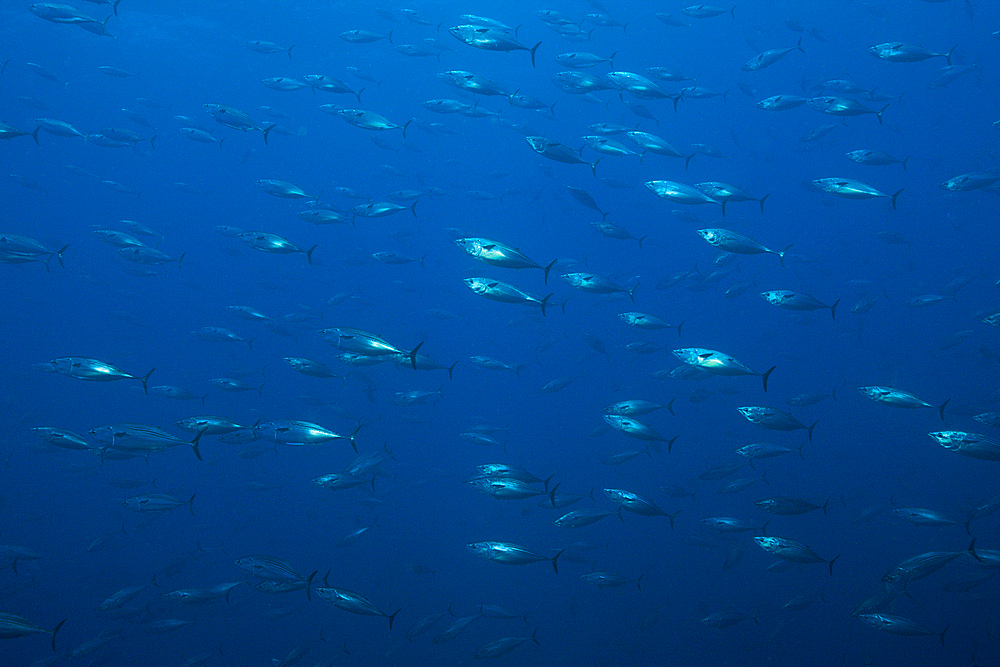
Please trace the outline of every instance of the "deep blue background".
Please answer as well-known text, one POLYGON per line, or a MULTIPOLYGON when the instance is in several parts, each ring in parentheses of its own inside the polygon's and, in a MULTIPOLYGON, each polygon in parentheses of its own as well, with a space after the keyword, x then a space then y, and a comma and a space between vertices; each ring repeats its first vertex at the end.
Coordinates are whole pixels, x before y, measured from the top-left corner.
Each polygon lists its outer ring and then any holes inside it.
MULTIPOLYGON (((943 191, 940 181, 995 165, 1000 12, 980 0, 971 21, 964 2, 739 2, 736 12, 677 28, 659 22, 653 12, 680 13, 684 5, 608 1, 605 7, 629 29, 596 27, 589 42, 571 43, 552 32, 533 13, 551 7, 578 19, 596 10, 586 3, 409 5, 443 26, 391 25, 367 3, 123 2, 107 27, 117 40, 40 20, 22 3, 3 3, 0 119, 29 132, 39 116, 67 121, 85 133, 112 126, 133 127, 118 109, 139 110, 156 126, 156 148, 112 149, 43 133, 0 145, 1 230, 67 248, 64 265, 0 265, 0 434, 0 543, 37 550, 44 559, 0 570, 0 610, 19 613, 47 628, 68 617, 57 639, 60 652, 121 626, 121 635, 102 650, 107 665, 174 664, 223 645, 209 664, 262 665, 324 632, 306 661, 333 657, 346 637, 350 664, 469 664, 474 649, 499 637, 539 635, 503 660, 511 665, 742 664, 938 664, 996 660, 994 582, 963 595, 940 591, 947 579, 976 567, 967 555, 911 588, 894 610, 947 638, 884 636, 848 615, 891 567, 921 551, 966 549, 964 528, 915 528, 884 511, 870 524, 851 521, 866 506, 896 504, 937 509, 963 522, 970 508, 997 493, 996 464, 949 454, 925 435, 943 427, 935 410, 904 411, 870 403, 855 388, 875 383, 902 387, 936 405, 951 398, 947 428, 997 434, 969 415, 1000 408, 997 330, 979 320, 998 309, 996 193, 943 191), (123 420, 165 427, 196 413, 239 420, 304 419, 346 434, 355 426, 344 414, 365 422, 357 441, 363 453, 387 445, 395 454, 376 483, 374 509, 363 489, 327 492, 309 480, 342 469, 354 455, 343 441, 240 459, 242 447, 204 438, 202 464, 184 447, 125 463, 41 446, 28 429, 45 424, 78 431, 123 420), (594 122, 637 124, 689 153, 691 143, 711 144, 732 159, 694 159, 605 157, 596 175, 636 185, 631 191, 607 187, 584 166, 548 162, 530 150, 522 135, 489 120, 431 114, 420 103, 432 98, 472 99, 434 77, 452 69, 468 70, 556 105, 554 116, 512 108, 503 97, 482 98, 478 105, 575 148, 594 122), (616 52, 616 70, 675 67, 728 98, 644 103, 662 118, 658 126, 631 114, 612 90, 592 105, 553 87, 554 56, 567 51, 616 52), (672 532, 666 519, 629 515, 577 530, 560 530, 536 500, 496 501, 461 483, 482 462, 520 464, 568 492, 594 492, 594 506, 612 508, 601 489, 625 487, 680 515, 672 532), (366 596, 386 613, 402 608, 390 633, 384 620, 350 615, 300 593, 271 597, 241 585, 226 603, 191 608, 158 599, 161 593, 242 579, 234 559, 253 553, 272 554, 366 596), (381 366, 355 370, 345 383, 296 375, 281 357, 308 356, 347 372, 315 330, 329 326, 361 327, 455 367, 454 376, 381 366), (803 434, 762 431, 738 415, 741 404, 786 408, 818 427, 804 454, 757 462, 771 484, 726 496, 696 476, 752 441, 799 446, 803 434), (254 182, 262 177, 290 181, 344 209, 357 203, 330 193, 343 185, 376 199, 401 188, 439 188, 447 193, 391 217, 317 228, 295 217, 303 204, 269 197, 254 182), (571 257, 636 289, 635 302, 575 292, 553 272, 546 287, 538 270, 515 272, 477 263, 452 244, 448 228, 513 244, 540 263, 571 257), (712 535, 716 548, 695 545, 701 518, 717 514, 770 523, 769 533, 807 543, 826 559, 842 553, 831 579, 823 564, 765 573, 771 558, 752 544, 737 568, 721 569, 732 542, 712 535), (872 115, 853 118, 820 142, 799 142, 807 130, 836 120, 805 107, 778 113, 755 109, 755 102, 774 94, 814 95, 813 83, 846 77, 895 97, 880 125, 872 115), (586 564, 504 566, 476 559, 464 545, 477 540, 513 541, 548 554, 582 538, 600 546, 585 555, 596 567, 643 579, 641 587, 600 590, 581 580, 586 564), (757 378, 656 381, 648 373, 678 365, 673 355, 636 356, 623 346, 637 340, 724 350, 758 371, 777 365, 765 395, 757 378), (773 256, 739 257, 738 272, 711 291, 654 287, 682 270, 708 272, 717 253, 693 231, 726 226, 776 249, 795 243, 783 269, 773 256), (605 467, 600 459, 644 444, 613 432, 592 436, 605 405, 628 397, 675 403, 676 417, 663 410, 639 419, 676 441, 673 451, 605 467), (33 370, 31 364, 66 355, 97 357, 150 380, 209 393, 206 407, 143 394, 137 382, 94 384, 33 370), (90 231, 133 218, 165 235, 159 249, 185 262, 141 279, 90 231), (687 207, 658 200, 641 183, 654 179, 730 182, 768 200, 763 215, 755 203, 731 203, 723 220, 717 207, 687 207), (157 618, 196 618, 196 625, 159 637, 93 611, 106 596, 155 574, 161 587, 141 594, 157 618), (523 44, 542 43, 533 69, 528 54, 476 51, 446 33, 466 12, 517 24, 523 44), (449 607, 466 616, 486 602, 529 614, 528 622, 479 619, 451 644, 402 638, 416 620, 449 607), (926 89, 945 62, 894 63, 872 58, 866 47, 894 39, 920 44, 982 69, 938 91, 926 89), (371 135, 317 109, 330 103, 450 126, 460 136, 432 136, 417 125, 381 135, 400 151, 376 148, 371 135), (183 508, 148 523, 119 505, 131 493, 107 485, 118 478, 156 479, 156 492, 196 498, 193 517, 183 508), (260 104, 280 108, 299 137, 238 132, 218 125, 203 110, 203 103, 229 104, 265 123, 260 104), (482 274, 568 304, 540 312, 480 299, 460 281, 482 274), (799 183, 828 176, 854 177, 890 193, 905 187, 894 212, 885 200, 849 201, 808 192, 799 183), (318 244, 313 259, 259 253, 212 230, 217 224, 276 233, 305 248, 318 244), (361 97, 268 90, 260 80, 319 73, 365 88, 361 97), (452 49, 436 60, 407 58, 386 41, 351 45, 336 35, 357 27, 392 34, 396 45, 436 37, 452 49), (310 308, 323 314, 285 337, 228 315, 226 305, 252 305, 273 317, 310 308), (837 318, 778 310, 756 295, 765 289, 794 289, 840 305, 837 318), (582 188, 644 245, 601 238, 589 224, 596 216, 567 195, 566 184, 582 188), (830 516, 770 517, 752 505, 767 494, 830 501, 830 516), (795 45, 789 18, 822 31, 769 69, 741 73, 740 66, 760 51, 795 45), (266 369, 263 396, 213 391, 207 381, 241 368, 266 369), (482 421, 509 427, 507 453, 470 446, 458 434, 482 421), (630 309, 685 323, 683 334, 630 330, 615 316, 630 309), (914 311, 901 302, 982 272, 956 299, 914 311), (869 167, 846 160, 844 152, 865 148, 911 158, 907 166, 869 167), (220 325, 256 341, 252 347, 198 341, 191 330, 220 325), (195 117, 226 144, 195 144, 180 133, 174 114, 195 117), (759 612, 759 620, 722 631, 699 623, 709 612, 759 612), (437 406, 393 406, 394 393, 444 385, 437 406), (519 376, 480 370, 466 359, 481 354, 526 367, 519 376), (836 388, 839 397, 799 411, 783 405, 793 395, 836 388), (426 258, 426 265, 385 266, 367 258, 386 249, 426 258), (248 39, 295 45, 292 57, 248 51, 248 39), (823 592, 825 598, 801 613, 780 610, 789 597, 823 592), (862 293, 889 294, 863 318, 849 312, 862 293), (378 526, 348 548, 334 547, 344 534, 377 518, 378 526), (539 394, 540 386, 559 376, 581 376, 560 394, 539 394), (696 500, 669 498, 657 489, 670 483, 697 490, 696 500), (937 349, 946 336, 970 328, 973 334, 955 349, 937 349), (886 244, 874 235, 885 230, 912 238, 912 247, 886 244), (136 72, 141 78, 112 79, 96 69, 104 64, 136 72), (24 63, 41 63, 69 84, 39 78, 24 63), (380 86, 353 78, 345 67, 358 66, 382 79, 380 86), (757 282, 736 300, 722 296, 731 283, 757 282), (500 202, 471 199, 465 191, 508 192, 500 202), (585 344, 586 332, 613 350, 609 360, 585 344), (654 629, 639 630, 644 616, 667 605, 654 629), (142 196, 112 192, 100 180, 121 181, 142 196), (706 224, 680 222, 672 209, 693 210, 706 224), (46 191, 27 189, 6 174, 30 177, 46 191), (28 109, 19 96, 41 99, 52 111, 28 109), (181 572, 168 577, 162 571, 177 558, 187 558, 181 572), (147 110, 136 97, 156 99, 171 109, 147 110), (262 613, 277 606, 294 610, 276 621, 262 613), (376 384, 374 405, 366 397, 362 373, 376 384), (703 387, 716 393, 698 404, 687 397, 703 387), (432 318, 431 307, 457 314, 456 321, 432 318), (95 173, 99 181, 69 173, 67 164, 95 173), (100 536, 111 536, 103 550, 86 550, 100 536)), ((4 664, 24 665, 50 654, 45 636, 3 642, 4 664)), ((981 548, 1000 544, 994 517, 971 522, 981 548)), ((82 11, 103 19, 109 7, 83 3, 82 11)))

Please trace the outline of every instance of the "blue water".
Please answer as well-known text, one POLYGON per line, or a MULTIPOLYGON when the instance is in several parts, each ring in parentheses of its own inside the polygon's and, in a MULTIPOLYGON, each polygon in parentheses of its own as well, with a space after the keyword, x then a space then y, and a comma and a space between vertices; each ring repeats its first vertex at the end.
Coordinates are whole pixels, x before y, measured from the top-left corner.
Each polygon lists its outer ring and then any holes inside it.
MULTIPOLYGON (((70 652, 105 632, 111 639, 77 664, 177 665, 207 652, 206 665, 266 665, 323 634, 301 663, 376 665, 473 664, 476 649, 502 637, 536 637, 499 659, 510 665, 861 665, 995 664, 996 580, 960 593, 942 590, 956 576, 985 570, 967 554, 907 588, 886 611, 911 619, 933 635, 909 637, 878 632, 850 615, 890 568, 921 552, 1000 548, 995 515, 964 524, 971 508, 997 494, 994 462, 961 457, 926 436, 941 428, 1000 436, 971 416, 999 409, 1000 339, 981 318, 998 311, 997 191, 945 191, 940 182, 996 166, 998 9, 986 2, 739 2, 733 15, 690 19, 676 6, 634 2, 409 6, 441 28, 381 17, 369 3, 145 3, 123 0, 103 36, 35 17, 24 2, 4 4, 0 119, 30 133, 39 117, 64 121, 86 134, 117 126, 156 140, 114 149, 41 131, 0 145, 1 232, 34 238, 63 258, 1 266, 0 542, 42 556, 0 559, 0 607, 49 630, 64 618, 53 653, 46 633, 0 642, 0 664, 25 666, 70 652), (392 450, 371 486, 329 492, 310 480, 345 469, 355 455, 346 439, 308 447, 200 439, 201 462, 186 445, 121 462, 104 451, 70 451, 41 444, 30 428, 48 426, 78 432, 121 421, 153 425, 189 441, 173 422, 192 415, 220 415, 244 425, 294 418, 357 437, 360 453, 392 450), (554 87, 555 56, 571 50, 615 57, 614 69, 642 74, 653 65, 678 69, 726 98, 642 101, 661 122, 634 116, 613 89, 584 100, 554 87), (245 580, 236 558, 266 553, 331 586, 357 592, 395 620, 350 614, 306 593, 266 594, 242 583, 225 599, 197 607, 162 598, 168 592, 245 580), (655 133, 688 155, 696 142, 720 150, 728 159, 605 156, 595 169, 545 160, 525 142, 524 132, 580 148, 589 125, 603 121, 655 133), (341 212, 358 204, 333 190, 347 186, 376 201, 401 188, 437 192, 393 216, 315 227, 295 216, 313 203, 270 197, 255 182, 287 180, 341 212), (883 114, 853 117, 818 142, 799 141, 813 127, 841 121, 805 106, 777 113, 754 104, 777 93, 813 97, 828 79, 850 79, 893 100, 844 94, 883 114), (404 364, 350 368, 316 332, 327 327, 358 327, 455 369, 415 372, 404 364), (547 497, 496 501, 464 483, 482 463, 519 465, 567 493, 594 494, 563 511, 538 506, 547 497), (723 570, 726 555, 760 532, 718 535, 700 523, 711 516, 735 516, 838 560, 831 576, 823 562, 767 572, 774 559, 751 542, 738 564, 723 570), (476 100, 434 76, 446 70, 467 70, 555 106, 552 114, 513 108, 504 96, 474 98, 500 119, 433 114, 421 105, 428 99, 476 100), (736 412, 749 404, 785 409, 816 430, 802 452, 756 462, 721 482, 697 478, 712 465, 743 460, 734 450, 759 441, 798 449, 806 433, 762 430, 736 412), (636 418, 676 444, 612 467, 601 459, 648 444, 606 428, 601 411, 608 403, 639 398, 674 407, 636 418), (681 365, 669 350, 682 346, 722 350, 759 373, 776 365, 765 394, 758 377, 657 380, 649 374, 681 365), (205 405, 145 394, 139 381, 87 382, 32 366, 65 356, 96 358, 149 381, 206 394, 205 405), (730 182, 767 201, 694 206, 663 201, 642 185, 651 180, 730 182), (125 261, 91 230, 124 230, 122 219, 137 221, 164 236, 157 249, 184 262, 148 268, 125 261), (465 12, 505 21, 536 54, 477 50, 447 34, 465 12), (563 512, 591 506, 613 511, 605 487, 638 492, 677 519, 625 513, 576 530, 552 525, 563 512), (788 255, 737 255, 732 274, 701 290, 719 253, 694 231, 725 227, 788 255), (484 237, 515 246, 541 265, 563 258, 550 274, 486 266, 453 244, 455 235, 484 237), (941 89, 928 89, 946 59, 892 63, 865 52, 873 44, 898 40, 953 54, 953 65, 979 67, 941 89), (407 642, 405 632, 429 613, 473 614, 485 603, 528 615, 525 621, 478 618, 452 642, 430 642, 452 617, 407 642), (477 558, 465 545, 485 539, 518 543, 548 558, 577 541, 557 564, 504 565, 477 558), (483 300, 461 282, 474 275, 495 278, 549 299, 546 310, 483 300), (230 129, 204 113, 207 102, 235 107, 267 128, 266 104, 290 116, 276 121, 299 136, 230 129), (944 424, 935 409, 903 410, 870 402, 856 390, 869 384, 899 387, 936 406, 950 398, 944 424), (583 23, 584 42, 561 38, 535 15, 552 8, 576 20, 605 10, 628 29, 583 23), (260 80, 311 74, 340 78, 362 96, 268 89, 260 80), (857 179, 897 198, 857 201, 824 195, 802 185, 826 176, 857 179), (215 230, 220 225, 278 234, 313 256, 265 254, 215 230), (582 189, 643 244, 601 237, 589 224, 601 217, 569 196, 567 184, 582 189), (378 112, 407 131, 368 132, 317 109, 323 103, 378 112), (829 503, 829 515, 772 516, 752 504, 769 495, 829 503), (773 288, 800 291, 839 308, 804 313, 777 309, 757 294, 773 288), (280 334, 226 312, 227 305, 249 305, 276 319, 293 312, 316 315, 280 334), (636 291, 605 296, 575 291, 559 276, 592 271, 636 291), (151 492, 194 502, 159 515, 131 512, 121 501, 151 492), (958 523, 942 528, 912 526, 892 515, 893 505, 938 510, 958 523), (126 605, 133 617, 121 620, 94 608, 123 587, 149 583, 126 605), (346 381, 298 375, 282 359, 293 355, 323 361, 346 381), (802 47, 760 72, 741 72, 742 64, 763 50, 792 47, 801 35, 802 47), (656 315, 684 330, 641 331, 616 317, 630 310, 656 315), (926 309, 903 305, 962 276, 969 285, 926 309), (858 148, 886 151, 908 165, 866 166, 843 157, 858 148), (437 57, 410 58, 393 48, 429 37, 450 48, 437 57), (227 327, 254 344, 203 342, 191 332, 206 326, 227 327), (182 134, 176 115, 190 116, 225 144, 195 143, 182 134), (472 445, 458 435, 481 423, 504 428, 492 435, 506 448, 472 445), (239 372, 262 392, 225 393, 207 381, 239 372), (594 569, 641 581, 603 590, 579 578, 594 569), (715 492, 726 481, 767 472, 767 482, 730 496, 715 492), (519 374, 482 370, 468 360, 477 354, 524 366, 519 374), (396 392, 439 390, 432 405, 395 406, 396 392), (724 610, 757 616, 720 630, 701 620, 724 610), (834 390, 836 397, 802 409, 784 404, 796 394, 834 390), (359 45, 337 38, 353 28, 393 37, 359 45), (250 39, 292 46, 291 56, 251 52, 250 39), (166 619, 195 621, 168 634, 149 633, 149 623, 166 619), (425 262, 388 266, 370 256, 396 251, 425 262), (799 613, 780 608, 794 595, 823 596, 799 613), (638 356, 624 346, 651 341, 667 352, 638 356), (578 378, 557 394, 538 391, 559 376, 578 378), (882 297, 865 316, 850 311, 867 294, 882 297), (378 522, 352 545, 336 547, 346 533, 378 522), (654 13, 675 13, 691 26, 668 27, 654 13), (156 483, 131 490, 109 484, 125 478, 156 483), (664 485, 684 486, 695 498, 670 498, 664 485), (132 124, 122 107, 145 115, 152 128, 132 124), (41 64, 65 83, 42 79, 28 64, 41 64), (909 244, 887 244, 876 233, 899 232, 909 244), (352 77, 348 65, 375 75, 380 85, 352 77), (969 330, 961 344, 940 350, 947 336, 969 330), (99 66, 113 66, 139 76, 108 77, 99 66), (744 295, 726 298, 729 286, 752 281, 744 295), (584 333, 603 341, 609 358, 591 348, 584 333), (432 135, 430 122, 447 125, 455 135, 432 135), (682 222, 673 210, 696 213, 702 222, 682 222), (684 271, 692 274, 669 288, 662 281, 684 271)), ((82 12, 103 21, 110 7, 83 2, 82 12)), ((658 83, 671 95, 691 83, 658 83)))

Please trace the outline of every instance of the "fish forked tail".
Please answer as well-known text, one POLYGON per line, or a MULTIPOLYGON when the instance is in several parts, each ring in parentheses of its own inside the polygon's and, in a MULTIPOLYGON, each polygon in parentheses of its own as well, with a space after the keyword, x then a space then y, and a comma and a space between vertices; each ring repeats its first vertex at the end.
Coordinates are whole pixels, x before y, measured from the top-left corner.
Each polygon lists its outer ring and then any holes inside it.
POLYGON ((148 379, 153 371, 155 370, 155 366, 143 376, 138 378, 142 384, 144 389, 144 393, 148 394, 148 379))
POLYGON ((794 244, 790 244, 782 250, 776 253, 779 257, 779 261, 783 267, 785 266, 784 261, 784 257, 787 252, 794 244))
POLYGON ((773 366, 770 368, 761 375, 763 385, 763 389, 766 393, 767 389, 767 385, 768 379, 771 373, 775 370, 776 366, 773 366))
MULTIPOLYGON (((531 56, 532 66, 535 67, 535 58, 536 52, 538 48, 542 43, 541 41, 529 50, 531 56)), ((950 63, 950 52, 949 54, 949 65, 950 63)))

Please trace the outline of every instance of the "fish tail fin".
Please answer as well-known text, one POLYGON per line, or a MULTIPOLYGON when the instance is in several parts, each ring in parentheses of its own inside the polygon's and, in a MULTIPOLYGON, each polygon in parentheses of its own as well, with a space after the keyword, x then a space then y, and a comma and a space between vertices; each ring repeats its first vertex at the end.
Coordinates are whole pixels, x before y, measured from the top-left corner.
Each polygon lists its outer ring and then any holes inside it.
POLYGON ((720 202, 722 210, 723 217, 725 217, 726 206, 729 201, 731 197, 731 195, 725 198, 722 202, 720 202))
POLYGON ((835 320, 835 314, 837 306, 840 302, 842 300, 838 299, 830 306, 832 318, 835 320))
POLYGON ((450 380, 453 379, 453 371, 458 362, 457 360, 448 368, 449 378, 450 380))
POLYGON ((822 507, 824 514, 825 517, 828 517, 828 505, 830 500, 829 496, 826 501, 822 507))
MULTIPOLYGON (((951 58, 953 53, 958 46, 957 44, 951 48, 945 55, 948 64, 951 65, 952 63, 951 58)), ((943 640, 942 638, 942 642, 943 644, 943 640)))
POLYGON ((394 43, 392 39, 392 35, 394 31, 395 30, 390 30, 387 36, 389 43, 394 45, 394 43))
POLYGON ((778 254, 780 263, 784 268, 784 256, 787 252, 794 244, 790 244, 782 250, 777 253, 778 254))
POLYGON ((360 105, 361 99, 361 93, 366 89, 364 88, 359 89, 355 94, 358 100, 358 101, 360 105))
MULTIPOLYGON (((531 56, 532 66, 535 67, 535 57, 538 47, 543 43, 540 41, 533 47, 529 50, 531 56)), ((949 64, 950 62, 950 52, 949 54, 949 64)))
POLYGON ((51 642, 52 650, 56 652, 55 644, 55 640, 56 634, 63 625, 68 619, 64 619, 55 626, 51 632, 51 642))
POLYGON ((771 193, 768 193, 768 194, 758 200, 761 212, 762 214, 764 211, 764 204, 765 200, 769 197, 771 193))
POLYGON ((226 137, 224 137, 218 141, 218 145, 220 149, 221 150, 222 150, 223 142, 225 141, 226 137))
POLYGON ((693 153, 691 154, 685 158, 685 168, 687 171, 690 162, 697 154, 698 153, 693 153))
POLYGON ((634 286, 628 292, 628 293, 632 302, 635 303, 634 298, 634 293, 635 291, 639 285, 639 283, 638 283, 634 286))
POLYGON ((773 366, 770 368, 761 375, 763 386, 764 391, 767 392, 767 382, 770 375, 777 366, 773 366))
POLYGON ((835 562, 839 559, 841 555, 839 554, 829 561, 828 562, 829 568, 829 572, 832 577, 833 574, 833 566, 835 562))
POLYGON ((599 163, 603 160, 603 156, 602 158, 599 158, 592 163, 590 164, 592 171, 593 174, 596 178, 596 168, 599 163))
POLYGON ((944 416, 946 407, 951 399, 946 399, 939 407, 938 405, 938 410, 942 420, 943 422, 945 418, 944 416))
POLYGON ((548 300, 552 297, 554 293, 550 293, 543 298, 540 302, 540 305, 542 312, 544 318, 546 307, 548 300))
POLYGON ((291 52, 295 45, 292 45, 286 49, 286 51, 287 54, 289 59, 292 59, 291 52))
POLYGON ((677 397, 673 397, 668 403, 666 407, 671 414, 672 415, 676 416, 674 411, 673 408, 673 403, 675 402, 676 398, 677 397))
POLYGON ((183 258, 185 257, 186 253, 186 252, 180 255, 177 261, 178 263, 178 269, 180 270, 182 267, 183 258))
POLYGON ((813 423, 813 424, 808 427, 807 426, 807 430, 809 441, 810 442, 812 442, 813 429, 818 422, 818 420, 814 422, 813 423))
POLYGON ((680 514, 683 510, 684 509, 680 509, 675 512, 675 513, 667 515, 670 521, 671 529, 674 529, 674 521, 678 514, 680 514))
POLYGON ((686 320, 682 320, 680 324, 677 325, 677 332, 679 337, 681 337, 682 328, 686 320))
POLYGON ((766 469, 762 474, 762 476, 760 479, 760 481, 764 482, 766 484, 770 485, 766 478, 766 471, 767 473, 766 469))
POLYGON ((877 113, 876 111, 877 118, 881 126, 883 124, 883 120, 882 116, 884 112, 890 105, 891 104, 887 104, 883 107, 877 113))
MULTIPOLYGON (((201 438, 207 429, 208 428, 203 428, 197 433, 194 438, 190 443, 192 447, 194 453, 199 461, 204 461, 200 453, 199 444, 201 438)), ((154 480, 154 489, 155 487, 155 478, 154 480)), ((193 509, 192 512, 193 515, 193 509)))
POLYGON ((37 145, 40 145, 38 138, 38 133, 41 127, 39 124, 31 134, 32 137, 37 145))
POLYGON ((307 260, 310 265, 312 264, 312 255, 318 244, 314 244, 312 247, 307 250, 305 254, 306 254, 307 260))
POLYGON ((767 536, 766 529, 770 522, 770 520, 766 521, 761 528, 762 534, 763 536, 767 536))
POLYGON ((901 163, 904 169, 904 172, 907 171, 907 163, 911 156, 908 156, 908 157, 901 161, 901 163))
POLYGON ((139 378, 142 384, 144 389, 144 393, 148 394, 148 379, 153 371, 155 370, 155 366, 143 376, 139 378))
POLYGON ((197 494, 198 493, 193 493, 189 499, 186 504, 190 505, 189 506, 189 509, 193 517, 194 514, 193 509, 193 501, 197 494))
POLYGON ((617 49, 616 51, 611 54, 607 59, 612 70, 614 70, 613 60, 614 58, 618 53, 617 49))
POLYGON ((268 143, 268 136, 270 132, 273 128, 277 126, 277 124, 272 124, 263 130, 262 132, 265 145, 269 144, 268 143))
POLYGON ((553 568, 556 574, 558 574, 557 562, 559 558, 563 553, 565 549, 562 549, 556 553, 556 554, 551 560, 553 568))
POLYGON ((800 37, 796 46, 797 49, 804 53, 806 53, 805 52, 801 45, 802 43, 802 37, 800 37))
POLYGON ((648 235, 643 235, 637 239, 640 251, 642 248, 642 243, 644 239, 648 237, 648 235))
MULTIPOLYGON (((414 202, 409 208, 413 217, 417 217, 416 211, 415 211, 417 203, 419 202, 419 199, 414 201, 414 202)), ((407 121, 407 126, 408 124, 413 121, 407 121)), ((405 131, 404 133, 404 139, 405 137, 405 131)))
POLYGON ((68 248, 70 244, 67 244, 54 253, 60 265, 60 267, 64 268, 63 255, 64 251, 68 248))
POLYGON ((734 19, 735 19, 735 5, 736 7, 735 3, 729 12, 734 19))
POLYGON ((260 397, 262 398, 262 391, 263 385, 264 387, 266 383, 267 382, 263 383, 258 387, 256 389, 260 397))
POLYGON ((155 149, 155 140, 158 136, 159 135, 154 135, 148 140, 151 145, 151 149, 155 149))
MULTIPOLYGON (((797 451, 801 459, 804 460, 804 455, 803 450, 806 443, 804 440, 803 443, 797 449, 797 451)), ((824 512, 825 510, 825 504, 824 506, 824 512)), ((829 500, 828 498, 827 503, 829 500)))
POLYGON ((551 270, 556 263, 558 259, 553 259, 548 265, 543 268, 544 272, 544 283, 547 285, 549 274, 551 270))
MULTIPOLYGON (((403 138, 406 139, 406 130, 408 126, 412 123, 413 119, 410 119, 405 123, 401 126, 403 138)), ((416 201, 413 205, 415 206, 416 201)), ((411 209, 412 211, 412 206, 411 209)))
POLYGON ((390 630, 392 629, 393 622, 396 616, 401 610, 402 609, 398 609, 392 614, 387 616, 390 630))
POLYGON ((967 535, 971 536, 971 530, 970 526, 972 518, 973 518, 970 513, 970 515, 964 524, 967 532, 967 535))
POLYGON ((680 436, 674 436, 674 437, 668 441, 668 454, 672 453, 672 447, 674 443, 680 436))
POLYGON ((315 577, 319 570, 312 572, 309 576, 306 581, 306 589, 307 599, 311 602, 311 588, 313 581, 315 577))
POLYGON ((905 188, 899 190, 895 193, 890 196, 891 201, 893 209, 894 210, 896 210, 896 200, 899 194, 903 192, 905 188))
POLYGON ((944 639, 945 635, 950 627, 950 625, 945 627, 943 631, 938 635, 940 639, 942 647, 943 645, 944 647, 944 639))
POLYGON ((362 427, 362 423, 360 421, 357 426, 354 430, 348 437, 355 452, 358 453, 356 442, 356 437, 358 433, 362 427))

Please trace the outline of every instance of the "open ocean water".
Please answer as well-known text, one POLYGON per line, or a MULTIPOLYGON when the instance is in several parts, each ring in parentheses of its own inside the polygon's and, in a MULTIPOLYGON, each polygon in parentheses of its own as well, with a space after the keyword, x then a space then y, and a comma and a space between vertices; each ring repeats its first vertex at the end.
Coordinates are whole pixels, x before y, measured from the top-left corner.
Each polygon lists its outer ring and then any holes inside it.
POLYGON ((734 7, 604 0, 534 3, 84 2, 72 5, 4 1, 0 18, 0 360, 0 665, 510 665, 583 666, 1000 665, 1000 483, 1000 164, 1000 5, 991 0, 741 1, 734 7))

